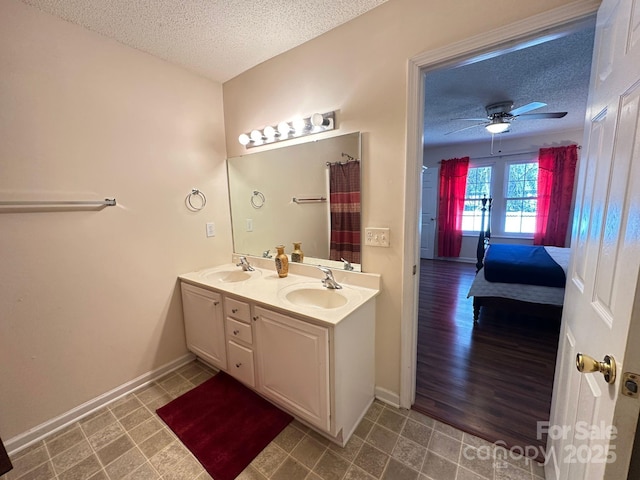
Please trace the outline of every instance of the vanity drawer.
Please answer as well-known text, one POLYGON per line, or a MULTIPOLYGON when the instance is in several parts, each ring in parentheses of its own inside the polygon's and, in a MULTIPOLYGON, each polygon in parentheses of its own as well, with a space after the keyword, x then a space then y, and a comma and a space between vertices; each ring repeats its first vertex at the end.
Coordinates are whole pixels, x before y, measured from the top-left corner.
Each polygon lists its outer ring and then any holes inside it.
POLYGON ((238 320, 242 321, 246 323, 250 323, 250 307, 248 303, 237 300, 229 297, 225 297, 224 306, 225 316, 234 318, 238 320))
POLYGON ((253 351, 250 349, 237 344, 230 340, 228 343, 228 373, 240 381, 251 387, 255 387, 255 379, 254 368, 253 351))
POLYGON ((227 334, 229 338, 236 339, 248 344, 252 344, 252 332, 251 325, 237 321, 231 318, 226 318, 227 328, 227 334))

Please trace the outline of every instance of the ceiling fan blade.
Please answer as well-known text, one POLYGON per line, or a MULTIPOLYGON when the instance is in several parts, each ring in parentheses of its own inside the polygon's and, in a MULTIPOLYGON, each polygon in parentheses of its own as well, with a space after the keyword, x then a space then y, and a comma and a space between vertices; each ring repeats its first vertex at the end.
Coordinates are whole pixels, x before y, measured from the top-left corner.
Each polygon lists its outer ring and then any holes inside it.
POLYGON ((519 115, 518 118, 527 119, 541 119, 558 118, 562 118, 567 115, 568 112, 550 112, 546 113, 538 113, 519 115))
POLYGON ((510 115, 517 116, 539 108, 541 108, 547 105, 546 103, 538 102, 532 102, 530 103, 514 109, 508 112, 510 115))
POLYGON ((487 118, 486 117, 484 118, 454 118, 450 120, 454 121, 452 120, 461 121, 472 121, 483 122, 487 122, 487 118))
POLYGON ((484 126, 488 124, 488 122, 483 122, 485 123, 481 123, 465 127, 455 130, 445 133, 445 135, 447 135, 460 132, 465 130, 480 126, 484 126))

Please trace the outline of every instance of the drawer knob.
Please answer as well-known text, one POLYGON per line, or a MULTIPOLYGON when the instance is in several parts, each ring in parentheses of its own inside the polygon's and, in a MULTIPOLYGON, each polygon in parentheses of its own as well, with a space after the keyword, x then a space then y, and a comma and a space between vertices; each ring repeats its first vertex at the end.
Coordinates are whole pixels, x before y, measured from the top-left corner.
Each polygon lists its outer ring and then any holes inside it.
POLYGON ((232 309, 232 313, 234 313, 234 314, 238 312, 238 309, 232 309))
POLYGON ((234 335, 238 335, 239 334, 239 330, 234 330, 233 333, 234 335))
POLYGON ((213 302, 214 306, 220 305, 219 304, 220 302, 219 301, 215 301, 213 302))
POLYGON ((236 368, 240 368, 242 365, 242 363, 237 363, 235 364, 236 368))
POLYGON ((253 320, 256 321, 259 319, 259 316, 253 316, 253 320))

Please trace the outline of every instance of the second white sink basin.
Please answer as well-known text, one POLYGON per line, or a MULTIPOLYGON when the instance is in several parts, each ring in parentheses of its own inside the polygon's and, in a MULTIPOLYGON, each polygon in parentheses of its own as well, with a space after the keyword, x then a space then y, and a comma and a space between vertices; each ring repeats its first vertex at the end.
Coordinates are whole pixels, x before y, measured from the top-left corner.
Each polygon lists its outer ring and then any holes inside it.
POLYGON ((281 289, 278 294, 280 299, 292 305, 300 307, 309 307, 317 309, 328 310, 338 309, 347 306, 351 303, 359 301, 361 295, 354 289, 343 285, 343 289, 329 289, 325 287, 318 281, 312 283, 308 282, 290 285, 281 289))
POLYGON ((340 293, 340 290, 332 289, 300 288, 292 290, 285 294, 285 298, 294 305, 315 307, 319 308, 330 309, 338 308, 346 305, 348 299, 340 293))

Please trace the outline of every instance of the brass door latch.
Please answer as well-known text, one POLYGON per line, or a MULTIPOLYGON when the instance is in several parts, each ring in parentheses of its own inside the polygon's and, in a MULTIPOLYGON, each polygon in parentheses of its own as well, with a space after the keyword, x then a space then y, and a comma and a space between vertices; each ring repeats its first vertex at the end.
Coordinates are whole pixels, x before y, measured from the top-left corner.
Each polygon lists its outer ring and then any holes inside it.
POLYGON ((637 374, 629 372, 624 372, 622 380, 621 393, 626 396, 634 398, 640 398, 640 388, 638 384, 640 383, 640 376, 637 374))

